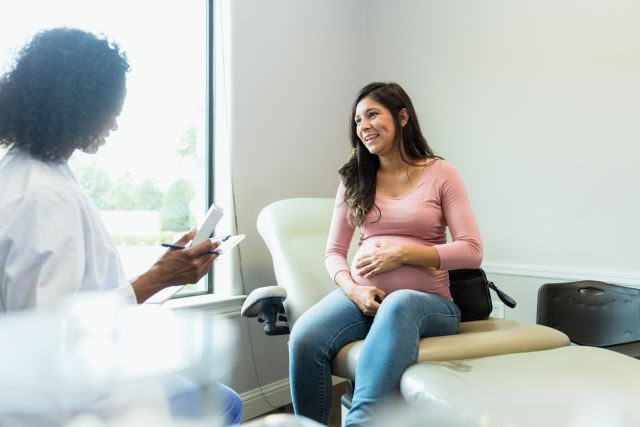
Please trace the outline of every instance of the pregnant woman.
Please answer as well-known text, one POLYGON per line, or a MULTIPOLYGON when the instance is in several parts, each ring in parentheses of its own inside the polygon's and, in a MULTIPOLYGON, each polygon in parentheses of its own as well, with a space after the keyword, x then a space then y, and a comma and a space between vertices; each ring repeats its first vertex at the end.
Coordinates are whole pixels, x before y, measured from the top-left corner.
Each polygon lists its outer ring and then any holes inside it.
POLYGON ((479 267, 482 259, 481 240, 464 185, 456 170, 447 162, 435 155, 422 134, 412 102, 404 90, 396 83, 371 83, 362 89, 353 103, 350 138, 353 149, 351 157, 339 171, 341 177, 326 250, 326 265, 330 275, 339 287, 310 309, 295 324, 289 341, 291 389, 295 413, 328 425, 332 398, 331 362, 342 346, 357 340, 365 339, 358 363, 352 406, 344 424, 349 427, 365 425, 371 420, 373 404, 389 399, 397 393, 402 374, 406 368, 417 361, 420 338, 456 334, 461 313, 450 297, 448 269, 479 267), (351 265, 347 261, 347 254, 356 226, 362 233, 360 245, 351 265), (445 232, 448 227, 452 241, 447 241, 445 232))

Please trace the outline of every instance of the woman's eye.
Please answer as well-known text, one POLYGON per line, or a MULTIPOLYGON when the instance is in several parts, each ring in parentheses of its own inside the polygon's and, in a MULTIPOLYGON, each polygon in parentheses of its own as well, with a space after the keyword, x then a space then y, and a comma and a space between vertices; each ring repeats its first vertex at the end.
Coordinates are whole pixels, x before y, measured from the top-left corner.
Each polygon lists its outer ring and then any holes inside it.
POLYGON ((360 118, 356 118, 355 120, 355 124, 358 125, 361 123, 361 119, 360 118))
POLYGON ((376 112, 370 112, 368 116, 369 118, 370 119, 376 118, 375 117, 379 114, 376 112))

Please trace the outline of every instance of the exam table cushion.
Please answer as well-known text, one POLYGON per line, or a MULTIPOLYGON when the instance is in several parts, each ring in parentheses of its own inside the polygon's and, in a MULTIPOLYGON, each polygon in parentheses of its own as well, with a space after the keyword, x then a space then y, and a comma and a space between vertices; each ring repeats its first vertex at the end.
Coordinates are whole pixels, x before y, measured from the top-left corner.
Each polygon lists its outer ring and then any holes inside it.
MULTIPOLYGON (((545 326, 523 323, 501 318, 491 318, 484 320, 464 322, 460 324, 460 329, 456 335, 426 338, 421 340, 418 361, 443 361, 484 357, 488 356, 551 349, 569 345, 569 339, 564 333, 545 326)), ((356 341, 342 348, 333 361, 333 375, 353 380, 363 341, 356 341)))
POLYGON ((425 425, 456 427, 503 426, 522 427, 530 426, 563 427, 569 426, 592 427, 627 427, 640 425, 640 361, 628 356, 596 347, 568 346, 556 349, 455 361, 429 362, 413 365, 404 372, 401 382, 401 393, 413 408, 421 412, 420 416, 425 425))

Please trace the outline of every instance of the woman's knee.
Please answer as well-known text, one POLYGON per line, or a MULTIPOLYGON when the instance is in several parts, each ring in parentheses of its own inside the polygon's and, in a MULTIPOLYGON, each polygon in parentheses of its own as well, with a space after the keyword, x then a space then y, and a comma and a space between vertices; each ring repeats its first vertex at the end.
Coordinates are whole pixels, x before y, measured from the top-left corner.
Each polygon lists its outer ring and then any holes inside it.
POLYGON ((391 317, 400 317, 404 315, 408 315, 411 316, 414 311, 412 307, 418 304, 417 296, 417 291, 402 289, 393 292, 386 296, 383 301, 379 310, 379 314, 391 317))
POLYGON ((336 292, 332 292, 309 309, 300 316, 295 323, 290 333, 289 344, 289 350, 291 355, 309 351, 313 352, 322 351, 335 334, 338 327, 341 323, 340 319, 345 317, 341 308, 342 296, 336 292))
POLYGON ((390 320, 416 319, 433 312, 440 312, 445 309, 446 301, 441 297, 437 295, 411 290, 405 289, 392 292, 384 299, 379 311, 380 317, 384 317, 390 320))
POLYGON ((414 290, 406 289, 402 289, 394 291, 386 296, 383 302, 387 303, 387 305, 402 305, 415 299, 415 298, 419 292, 414 290))
POLYGON ((305 313, 294 325, 290 333, 288 344, 289 348, 289 352, 292 357, 297 356, 302 354, 305 355, 317 353, 319 349, 319 344, 320 340, 318 334, 322 331, 318 331, 317 324, 312 317, 312 313, 305 313))

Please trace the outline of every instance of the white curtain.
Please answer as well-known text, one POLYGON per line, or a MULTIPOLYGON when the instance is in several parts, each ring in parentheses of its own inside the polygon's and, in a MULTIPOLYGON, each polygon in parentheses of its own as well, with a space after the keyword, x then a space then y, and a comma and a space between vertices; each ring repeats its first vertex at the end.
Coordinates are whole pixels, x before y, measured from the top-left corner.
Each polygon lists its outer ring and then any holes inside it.
MULTIPOLYGON (((231 78, 229 61, 230 31, 229 19, 230 0, 214 0, 215 82, 215 162, 214 166, 215 182, 215 203, 224 209, 225 213, 218 226, 218 233, 229 233, 233 234, 242 233, 242 230, 237 230, 236 214, 231 165, 232 148, 230 99, 231 78)), ((244 293, 241 265, 242 244, 217 259, 214 270, 214 292, 219 295, 238 295, 244 293)))

